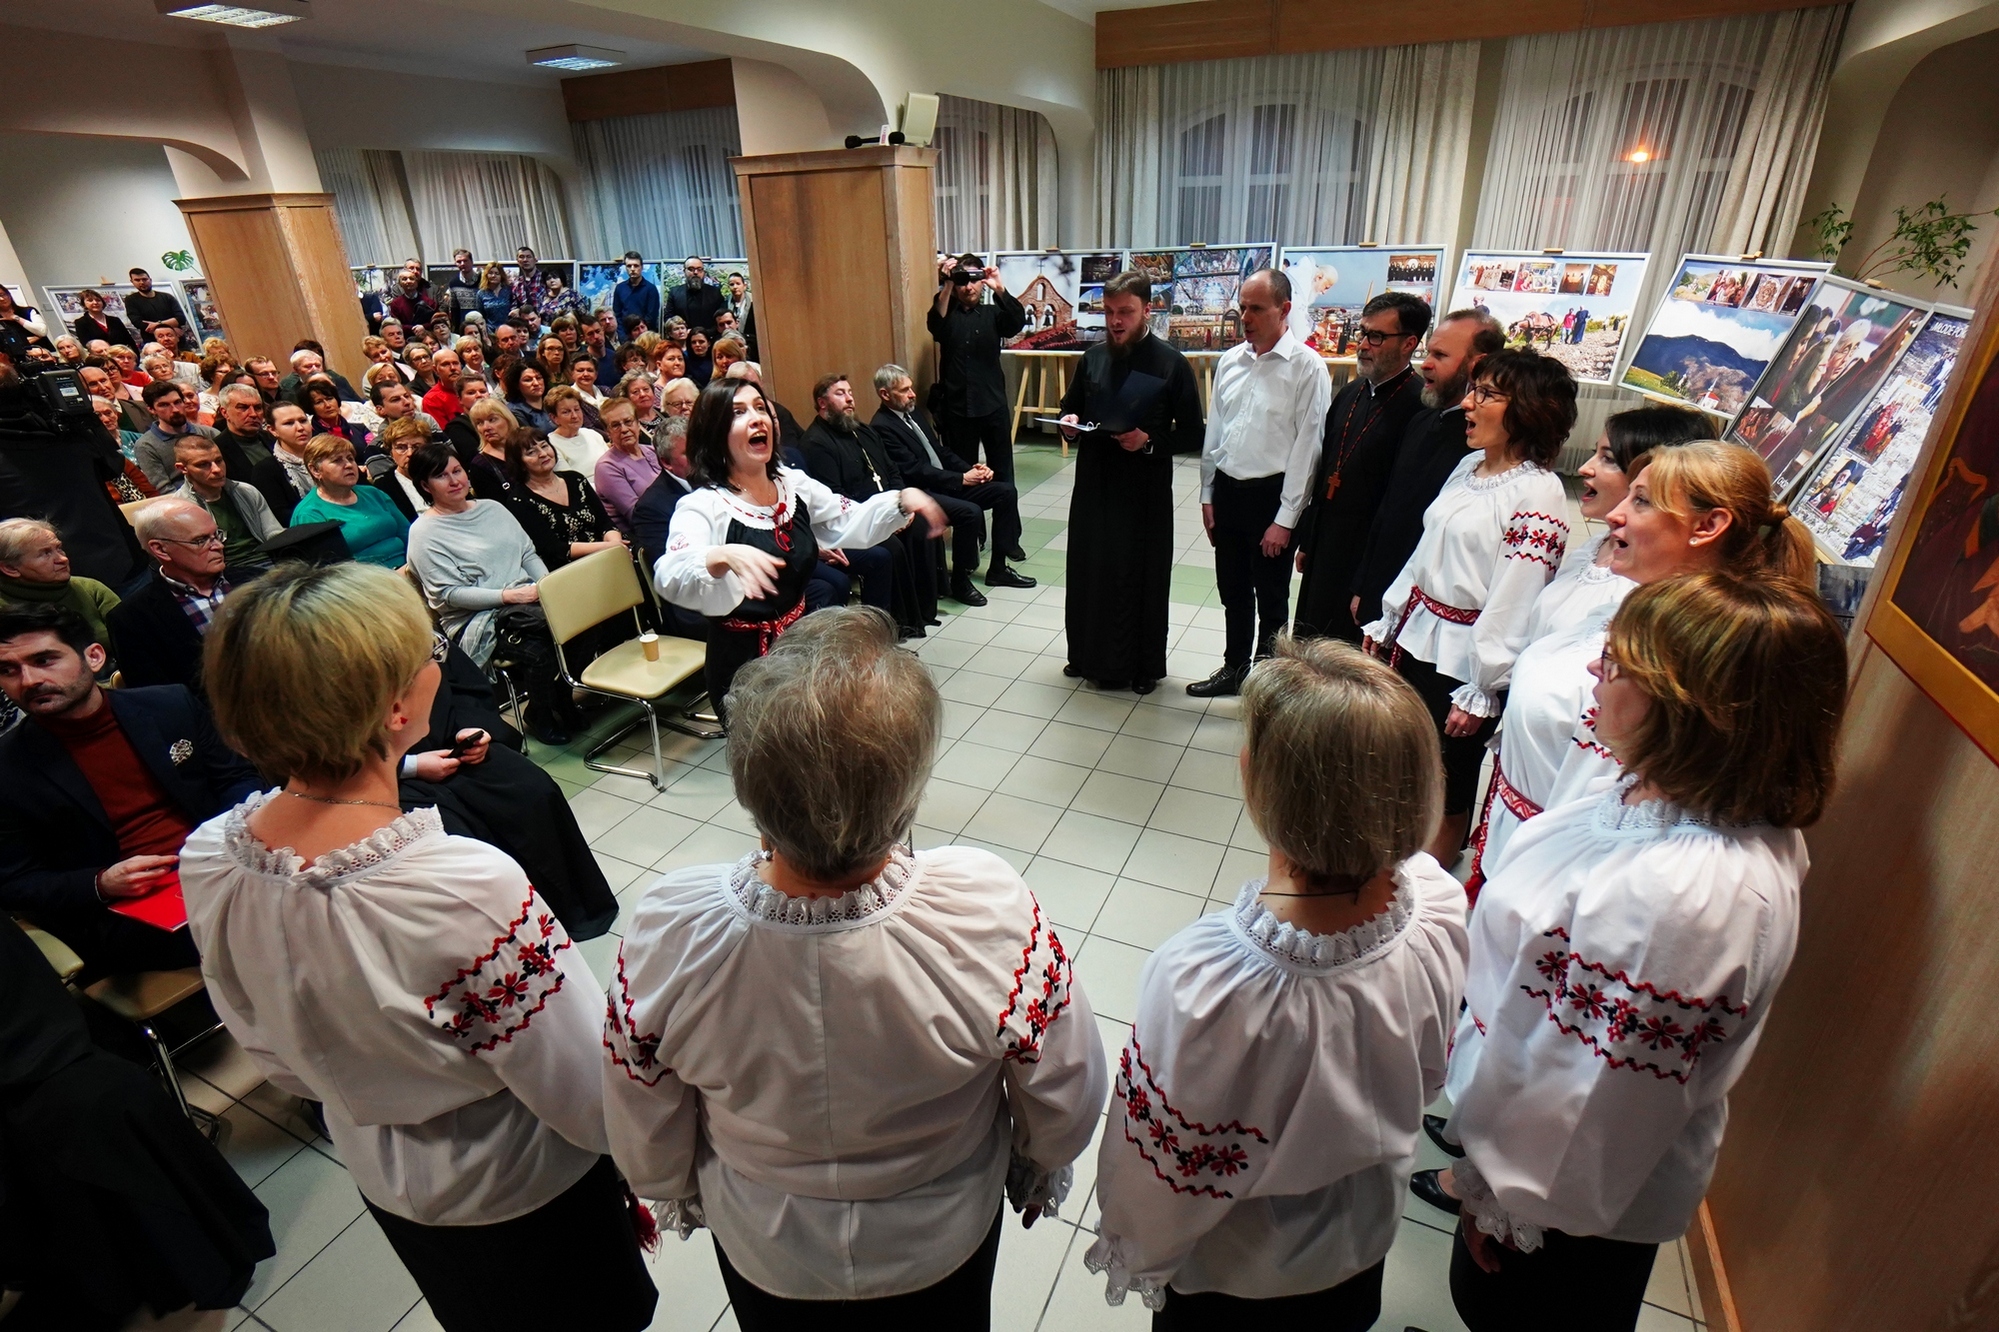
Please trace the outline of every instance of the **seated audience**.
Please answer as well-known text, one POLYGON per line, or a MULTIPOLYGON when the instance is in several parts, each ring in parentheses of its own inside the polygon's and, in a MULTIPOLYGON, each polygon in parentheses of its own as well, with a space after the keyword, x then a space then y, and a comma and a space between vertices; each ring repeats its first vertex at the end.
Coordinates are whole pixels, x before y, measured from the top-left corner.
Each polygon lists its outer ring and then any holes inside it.
POLYGON ((541 743, 567 745, 572 726, 581 721, 569 689, 559 678, 545 615, 540 610, 538 581, 548 570, 517 520, 499 500, 474 498, 466 473, 448 444, 430 443, 417 450, 409 464, 411 481, 429 497, 431 507, 414 522, 409 533, 409 560, 422 582, 424 593, 445 634, 483 670, 499 654, 520 669, 528 698, 527 727, 541 743))
POLYGON ((903 367, 890 363, 877 369, 873 380, 881 404, 870 423, 872 431, 885 445, 888 457, 901 474, 936 498, 952 524, 952 598, 968 605, 982 605, 987 600, 971 583, 979 562, 979 548, 986 536, 984 510, 993 512, 991 551, 985 577, 986 585, 1031 589, 1037 581, 1013 571, 1006 563, 1006 553, 1018 549, 1022 529, 1014 484, 997 480, 985 464, 968 464, 945 447, 919 413, 912 378, 903 367))
POLYGON ((479 452, 481 439, 470 417, 472 407, 492 392, 482 375, 468 371, 461 374, 455 383, 460 409, 450 420, 444 429, 444 436, 459 454, 462 464, 469 465, 479 452))
POLYGON ((224 457, 231 479, 250 483, 257 465, 273 456, 272 438, 266 429, 261 395, 252 387, 231 382, 219 392, 219 422, 214 442, 224 457))
POLYGON ((341 434, 357 447, 357 452, 368 443, 368 431, 362 424, 348 419, 343 410, 343 402, 337 387, 329 377, 321 375, 308 380, 299 390, 298 401, 308 409, 311 417, 310 430, 311 434, 341 434))
MULTIPOLYGON (((884 443, 855 417, 851 388, 843 375, 828 375, 813 388, 818 416, 801 441, 807 470, 831 490, 856 502, 904 489, 904 479, 888 457, 884 443)), ((869 549, 847 552, 854 571, 862 577, 862 600, 892 612, 904 638, 925 637, 927 624, 936 623, 937 597, 936 581, 937 555, 930 542, 939 539, 920 529, 906 528, 896 538, 869 549)))
POLYGON ((140 398, 153 418, 153 425, 145 431, 135 445, 134 460, 156 490, 163 492, 179 483, 175 467, 176 442, 183 437, 193 437, 212 442, 218 433, 212 428, 192 422, 190 418, 191 399, 177 383, 157 381, 146 385, 140 398))
POLYGON ((396 277, 396 293, 387 305, 389 315, 407 329, 426 326, 437 311, 436 302, 424 288, 420 274, 405 270, 396 277))
POLYGON ((113 587, 123 587, 139 574, 145 563, 128 523, 106 494, 105 482, 123 473, 124 461, 115 441, 97 418, 50 420, 39 394, 33 393, 13 367, 0 360, 0 515, 34 515, 54 524, 66 534, 68 555, 76 569, 113 587))
MULTIPOLYGON (((477 497, 498 500, 504 497, 510 485, 506 469, 506 443, 514 434, 522 433, 522 427, 508 406, 496 397, 481 396, 470 403, 463 418, 475 435, 476 447, 469 462, 460 455, 477 497)), ((456 452, 458 440, 454 437, 452 441, 456 452)))
POLYGON ((548 380, 544 372, 536 363, 519 361, 510 366, 504 378, 506 386, 506 403, 518 423, 537 433, 548 434, 554 427, 543 406, 548 380))
POLYGON ((1249 676, 1242 702, 1244 807, 1269 848, 1267 873, 1242 887, 1231 911, 1207 915, 1163 943, 1145 967, 1097 1167, 1102 1226, 1085 1262, 1107 1276, 1112 1303, 1137 1290, 1162 1327, 1372 1327, 1380 1313, 1383 1274, 1420 1137, 1422 1110, 1440 1091, 1468 953, 1465 895, 1459 883, 1422 850, 1441 811, 1439 745, 1423 701, 1393 670, 1345 644, 1284 638, 1249 676))
POLYGON ((105 490, 115 503, 121 504, 155 496, 158 492, 145 477, 132 459, 139 433, 122 429, 122 422, 115 405, 107 399, 93 395, 89 399, 93 413, 108 434, 117 440, 121 466, 118 472, 105 481, 105 490))
POLYGON ((73 335, 63 334, 53 339, 53 347, 58 358, 66 368, 75 369, 81 365, 85 357, 83 345, 73 335))
POLYGON ((200 388, 196 395, 197 407, 196 420, 203 425, 214 426, 220 417, 221 391, 232 381, 237 367, 226 356, 204 361, 199 368, 200 388))
POLYGON ((550 389, 567 382, 568 349, 558 335, 550 333, 543 336, 535 345, 534 362, 543 372, 545 389, 550 389))
POLYGON ((270 410, 272 456, 253 465, 250 481, 265 498, 278 520, 288 525, 296 523, 291 513, 299 500, 311 492, 313 483, 305 456, 306 445, 314 436, 311 419, 304 409, 293 403, 281 402, 270 410))
POLYGON ((332 1145, 441 1326, 456 1332, 503 1324, 641 1329, 657 1302, 604 1137, 600 1082, 591 1058, 602 1020, 604 993, 522 868, 493 847, 447 834, 435 809, 401 810, 397 768, 431 728, 440 646, 418 597, 389 571, 346 562, 319 570, 293 564, 242 589, 221 614, 210 669, 221 733, 284 785, 251 797, 193 837, 181 860, 185 897, 216 1011, 278 1089, 321 1102, 332 1145), (518 988, 519 1003, 493 1004, 480 997, 489 984, 518 988))
POLYGON ((1454 1110, 1442 1137, 1464 1153, 1447 1171, 1449 1205, 1460 1212, 1450 1274, 1453 1304, 1471 1332, 1541 1325, 1557 1291, 1576 1327, 1636 1328, 1659 1246, 1685 1235, 1707 1190, 1728 1117, 1727 1096, 1750 1060, 1797 945, 1801 886, 1809 860, 1801 830, 1817 820, 1833 792, 1835 745, 1848 685, 1843 632, 1813 592, 1787 579, 1702 572, 1640 586, 1620 604, 1596 672, 1597 737, 1625 766, 1611 789, 1546 811, 1494 861, 1474 918, 1464 1010, 1456 1026, 1446 1085, 1454 1110))
POLYGON ((106 314, 106 302, 102 292, 87 288, 77 294, 84 311, 71 325, 74 335, 87 344, 94 339, 136 350, 136 344, 132 333, 120 317, 106 314))
POLYGON ((290 371, 280 382, 280 394, 296 398, 302 385, 314 378, 323 375, 332 381, 339 393, 341 401, 359 403, 363 398, 341 374, 326 367, 323 346, 310 339, 305 339, 297 344, 289 359, 290 371))
POLYGON ((431 382, 419 403, 423 411, 444 426, 461 410, 457 390, 458 380, 463 370, 459 353, 451 345, 441 345, 430 357, 431 382))
POLYGON ((367 379, 369 403, 382 424, 407 417, 415 418, 424 428, 427 436, 434 436, 442 432, 436 421, 418 408, 416 398, 391 369, 378 372, 371 371, 367 379))
POLYGON ((176 469, 183 483, 171 492, 173 497, 192 501, 212 517, 223 535, 226 563, 233 569, 257 573, 271 566, 261 544, 278 535, 284 529, 263 497, 252 485, 228 478, 220 451, 214 442, 184 437, 176 446, 176 469))
POLYGON ((713 366, 710 354, 710 332, 706 329, 697 327, 690 331, 686 347, 684 375, 698 387, 705 386, 713 373, 713 366))
POLYGON ((217 608, 232 587, 258 571, 229 569, 224 556, 225 539, 210 511, 177 493, 152 502, 138 510, 133 521, 137 538, 154 565, 151 577, 104 616, 113 640, 111 646, 127 685, 182 684, 200 691, 201 643, 217 608))
MULTIPOLYGON (((606 416, 607 452, 597 461, 594 471, 595 487, 614 523, 625 536, 631 536, 631 511, 638 498, 660 475, 662 467, 642 420, 643 405, 638 401, 623 398, 634 408, 630 414, 620 412, 616 423, 606 416)), ((650 383, 635 375, 629 385, 642 391, 641 397, 650 394, 650 383)))
POLYGON ((137 348, 114 343, 107 346, 106 353, 119 367, 120 376, 129 387, 136 391, 142 390, 154 380, 141 367, 137 348))
POLYGON ((570 387, 581 397, 585 410, 584 415, 585 423, 593 429, 601 429, 601 421, 597 419, 597 413, 607 396, 598 389, 599 365, 586 355, 579 355, 570 365, 570 387))
POLYGON ((600 550, 625 547, 624 535, 615 528, 590 484, 580 472, 560 468, 552 440, 517 430, 506 441, 505 467, 510 484, 503 500, 527 534, 546 565, 553 569, 600 550))
POLYGON ((729 366, 748 359, 747 346, 740 338, 729 336, 719 336, 711 347, 711 377, 726 377, 729 366))
POLYGON ((409 478, 408 465, 414 450, 429 441, 419 424, 412 419, 388 424, 378 440, 386 452, 370 464, 369 470, 371 482, 388 497, 405 519, 411 521, 428 506, 428 498, 420 492, 409 478), (389 464, 385 469, 377 466, 384 458, 389 464))
POLYGON ((251 374, 253 382, 263 399, 268 421, 270 411, 280 401, 284 400, 281 377, 274 362, 262 356, 249 358, 244 364, 244 368, 251 374))
POLYGON ((662 415, 683 419, 691 415, 694 403, 698 397, 701 388, 690 379, 679 377, 664 382, 658 389, 662 415))
POLYGON ((93 978, 106 974, 191 967, 199 960, 186 930, 165 930, 118 913, 113 904, 171 884, 180 846, 195 827, 256 790, 257 774, 219 740, 200 701, 181 685, 103 690, 95 679, 106 663, 105 650, 80 617, 57 605, 0 609, 0 688, 27 718, 0 738, 0 908, 28 916, 79 953, 93 978))
POLYGON ((601 433, 586 424, 586 401, 578 389, 563 384, 548 391, 544 399, 545 409, 554 427, 546 434, 563 468, 586 475, 593 475, 596 464, 608 450, 608 445, 601 433))
POLYGON ((105 617, 121 602, 118 594, 103 582, 73 573, 60 536, 54 527, 40 519, 13 518, 0 521, 0 605, 17 606, 47 605, 62 608, 82 618, 95 642, 108 648, 110 641, 105 617))
POLYGON ((603 1085, 612 1152, 639 1195, 665 1203, 667 1221, 682 1233, 708 1226, 737 1323, 747 1332, 812 1325, 831 1306, 855 1326, 958 1328, 986 1326, 1004 1203, 1029 1223, 1055 1212, 1068 1193, 1074 1161, 1097 1129, 1108 1077, 1096 1022, 1064 950, 1027 885, 1003 859, 983 850, 949 847, 912 854, 898 843, 914 819, 936 750, 943 704, 920 662, 896 650, 894 625, 876 609, 853 607, 812 616, 744 670, 730 703, 730 778, 768 848, 734 863, 674 870, 644 893, 620 951, 606 1025, 603 1085), (866 1038, 845 1038, 856 1014, 866 1014, 866 1038))
MULTIPOLYGON (((803 453, 799 453, 803 431, 794 415, 786 407, 772 399, 766 399, 766 405, 780 427, 780 444, 789 457, 796 452, 801 459, 803 453)), ((760 365, 754 361, 743 361, 731 366, 725 378, 734 381, 746 381, 762 388, 760 365)))
POLYGON ((364 483, 351 443, 339 435, 314 436, 306 446, 305 463, 315 488, 297 503, 290 521, 292 526, 325 521, 339 522, 348 550, 356 560, 397 570, 405 563, 407 535, 411 520, 403 515, 389 495, 374 485, 364 483))
POLYGON ((435 385, 432 369, 432 356, 428 344, 422 341, 415 341, 405 348, 399 358, 401 363, 409 372, 406 377, 413 394, 417 395, 420 402, 435 385))
MULTIPOLYGON (((631 540, 643 567, 652 567, 667 544, 672 517, 680 499, 692 492, 686 448, 685 428, 670 432, 657 450, 662 466, 661 474, 633 505, 631 540)), ((707 620, 693 610, 667 602, 660 606, 663 629, 674 636, 703 641, 707 638, 707 620)), ((837 602, 830 597, 829 590, 818 584, 807 584, 806 613, 847 601, 844 574, 837 602)), ((630 413, 630 404, 620 399, 607 399, 607 407, 614 406, 617 413, 630 413)), ((814 576, 829 567, 823 563, 815 566, 814 576)))
MULTIPOLYGON (((110 357, 92 354, 77 370, 86 392, 95 397, 101 397, 115 404, 120 420, 119 435, 129 432, 136 438, 150 428, 154 421, 152 414, 118 372, 116 364, 110 357)), ((128 451, 127 456, 136 459, 136 452, 128 451)))

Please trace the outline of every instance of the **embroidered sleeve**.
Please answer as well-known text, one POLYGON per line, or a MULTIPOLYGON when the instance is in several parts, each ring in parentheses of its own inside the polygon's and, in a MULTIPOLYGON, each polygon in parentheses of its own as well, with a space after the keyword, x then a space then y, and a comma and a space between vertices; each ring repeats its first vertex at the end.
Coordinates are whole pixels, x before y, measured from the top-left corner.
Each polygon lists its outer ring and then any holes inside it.
POLYGON ((514 1039, 563 987, 566 978, 555 958, 572 943, 555 916, 530 893, 505 933, 496 938, 487 950, 458 968, 455 975, 426 997, 423 1004, 432 1021, 468 1054, 480 1055, 514 1039))
POLYGON ((1032 895, 1023 888, 1030 922, 1028 936, 1017 956, 995 1024, 994 1036, 1014 1127, 1008 1193, 1017 1210, 1032 1206, 1052 1214, 1066 1193, 1070 1164, 1087 1146, 1098 1125, 1107 1094, 1108 1072, 1098 1029, 1063 945, 1032 895))
POLYGON ((1270 1142, 1260 1129, 1234 1121, 1212 1125, 1190 1120, 1174 1107, 1145 1061, 1135 1029, 1121 1055, 1116 1094, 1124 1109, 1123 1136, 1156 1177, 1177 1194, 1191 1194, 1222 1200, 1236 1197, 1227 1185, 1248 1171, 1270 1142))
POLYGON ((694 1225, 702 1224, 695 1170, 700 1096, 683 1082, 662 1055, 666 1029, 658 1014, 647 1011, 646 988, 652 982, 636 975, 621 944, 603 1017, 601 1079, 604 1118, 611 1154, 637 1196, 673 1205, 660 1218, 684 1237, 694 1225))
POLYGON ((734 572, 726 571, 718 577, 709 573, 706 562, 711 549, 724 543, 728 525, 701 502, 711 492, 697 491, 677 504, 670 522, 666 551, 654 563, 654 584, 662 597, 676 605, 706 616, 726 615, 743 601, 742 587, 734 572))
POLYGON ((1534 601, 1562 562, 1568 534, 1567 521, 1547 512, 1524 508, 1516 509, 1505 523, 1484 606, 1472 628, 1473 648, 1470 678, 1453 692, 1452 703, 1475 716, 1494 717, 1500 712, 1514 662, 1527 643, 1534 601))
POLYGON ((1561 565, 1566 549, 1569 527, 1566 520, 1549 514, 1531 510, 1518 510, 1508 520, 1502 535, 1503 557, 1508 560, 1523 560, 1542 565, 1551 576, 1561 565))
POLYGON ((616 959, 614 984, 608 993, 603 1046, 613 1067, 622 1070, 628 1078, 645 1086, 656 1086, 662 1077, 672 1071, 659 1062, 658 1054, 663 1035, 657 1031, 641 1031, 635 1017, 635 1006, 626 972, 622 945, 616 959))
POLYGON ((1040 1059, 1043 1037, 1070 1006, 1073 983, 1073 966, 1053 926, 1044 919, 1037 901, 1033 905, 1033 926, 1013 973, 1012 987, 997 1022, 996 1038, 1001 1042, 1003 1060, 1030 1064, 1040 1059))
POLYGON ((1749 1018, 1749 1008, 1724 994, 1702 996, 1661 989, 1573 951, 1567 931, 1558 926, 1543 933, 1548 945, 1534 967, 1541 981, 1522 984, 1523 992, 1545 1005, 1547 1018, 1558 1030, 1580 1042, 1614 1069, 1626 1069, 1686 1084, 1705 1052, 1738 1034, 1749 1018))

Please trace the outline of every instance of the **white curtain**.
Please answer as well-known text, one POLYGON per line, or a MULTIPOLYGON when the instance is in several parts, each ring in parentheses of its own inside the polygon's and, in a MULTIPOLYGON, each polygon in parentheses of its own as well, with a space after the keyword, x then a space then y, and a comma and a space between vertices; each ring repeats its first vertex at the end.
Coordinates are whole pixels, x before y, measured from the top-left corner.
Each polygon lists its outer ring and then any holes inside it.
POLYGON ((1448 241, 1455 236, 1461 205, 1471 132, 1481 43, 1467 41, 1397 47, 1385 51, 1368 174, 1368 200, 1363 238, 1394 242, 1448 241))
POLYGON ((351 264, 391 266, 420 255, 400 153, 369 149, 333 149, 315 151, 320 177, 335 199, 335 208, 351 264))
POLYGON ((1036 249, 1056 243, 1057 156, 1052 128, 1039 112, 943 94, 932 144, 939 152, 933 195, 939 247, 951 252, 1036 249))
POLYGON ((426 260, 445 263, 453 248, 462 246, 481 256, 510 255, 524 244, 549 257, 575 257, 562 183, 553 171, 533 157, 517 154, 435 151, 402 152, 415 226, 426 260))
POLYGON ((742 152, 737 117, 732 106, 606 119, 572 125, 573 142, 582 172, 580 231, 588 257, 614 257, 634 248, 649 257, 741 256, 744 249, 736 181, 728 159, 742 152))

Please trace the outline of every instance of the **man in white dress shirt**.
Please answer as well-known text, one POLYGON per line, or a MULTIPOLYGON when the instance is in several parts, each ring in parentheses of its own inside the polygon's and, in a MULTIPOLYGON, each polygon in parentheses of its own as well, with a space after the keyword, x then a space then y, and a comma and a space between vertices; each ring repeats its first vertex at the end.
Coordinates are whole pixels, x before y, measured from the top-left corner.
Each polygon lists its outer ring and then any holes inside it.
POLYGON ((1216 579, 1226 615, 1225 664, 1208 678, 1185 687, 1195 697, 1236 696, 1254 658, 1266 655, 1288 619, 1291 544, 1319 458, 1332 385, 1322 359, 1289 331, 1290 281, 1281 271, 1267 268, 1253 273, 1240 288, 1239 303, 1246 341, 1228 350, 1217 363, 1201 461, 1202 522, 1215 552, 1216 579))

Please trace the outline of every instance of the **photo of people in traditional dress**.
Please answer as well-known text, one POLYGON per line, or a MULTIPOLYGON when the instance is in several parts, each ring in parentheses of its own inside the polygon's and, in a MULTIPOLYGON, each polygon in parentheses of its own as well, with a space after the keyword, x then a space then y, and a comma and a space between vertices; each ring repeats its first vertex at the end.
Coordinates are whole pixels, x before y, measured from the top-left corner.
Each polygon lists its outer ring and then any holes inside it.
POLYGON ((1510 346, 1531 348, 1561 361, 1579 381, 1610 383, 1621 353, 1649 261, 1644 255, 1584 256, 1557 261, 1470 252, 1461 261, 1458 286, 1446 308, 1476 308, 1490 313, 1505 329, 1510 346), (1487 277, 1510 268, 1515 274, 1512 290, 1485 286, 1487 277))

